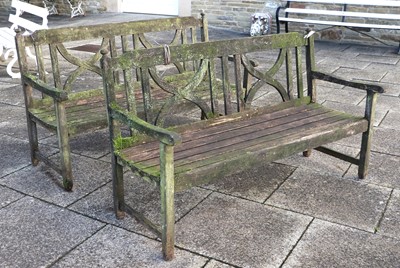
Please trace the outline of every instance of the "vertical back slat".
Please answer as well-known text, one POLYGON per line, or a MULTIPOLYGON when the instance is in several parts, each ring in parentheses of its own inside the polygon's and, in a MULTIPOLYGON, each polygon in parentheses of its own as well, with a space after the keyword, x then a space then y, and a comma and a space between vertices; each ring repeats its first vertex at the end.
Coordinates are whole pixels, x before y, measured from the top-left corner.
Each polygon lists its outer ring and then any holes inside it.
POLYGON ((149 71, 148 69, 140 68, 140 73, 142 89, 144 113, 144 117, 147 122, 152 122, 152 113, 151 115, 152 105, 151 95, 150 76, 149 71))
POLYGON ((314 38, 315 37, 312 36, 308 37, 308 42, 306 46, 306 53, 307 83, 308 96, 312 97, 311 98, 311 102, 316 102, 316 87, 315 80, 312 78, 311 71, 315 71, 315 66, 314 45, 314 38))
POLYGON ((61 78, 59 64, 57 48, 57 45, 53 44, 49 44, 49 48, 51 60, 51 62, 53 74, 54 83, 55 87, 60 88, 60 89, 64 87, 62 85, 61 78))
POLYGON ((296 47, 295 54, 296 52, 296 66, 297 86, 297 90, 298 98, 302 98, 304 94, 303 74, 302 65, 302 47, 296 47))
POLYGON ((293 99, 293 78, 292 61, 293 63, 292 56, 292 51, 289 47, 286 52, 286 76, 287 92, 290 99, 293 99))
POLYGON ((210 94, 210 100, 211 110, 213 114, 219 113, 218 112, 218 107, 216 104, 218 92, 216 92, 216 85, 215 66, 215 62, 212 60, 209 61, 208 70, 209 76, 210 94))
POLYGON ((224 111, 226 115, 230 114, 234 111, 232 111, 231 94, 229 76, 229 60, 227 56, 223 56, 221 60, 222 68, 222 85, 224 104, 224 111))
POLYGON ((34 46, 35 50, 37 67, 39 78, 45 82, 47 82, 47 78, 45 68, 43 55, 42 46, 40 45, 36 45, 34 46))
POLYGON ((244 101, 242 95, 243 97, 242 86, 242 80, 241 61, 241 55, 237 54, 235 55, 234 56, 234 62, 235 82, 235 88, 236 94, 237 110, 238 112, 244 109, 245 107, 244 101))

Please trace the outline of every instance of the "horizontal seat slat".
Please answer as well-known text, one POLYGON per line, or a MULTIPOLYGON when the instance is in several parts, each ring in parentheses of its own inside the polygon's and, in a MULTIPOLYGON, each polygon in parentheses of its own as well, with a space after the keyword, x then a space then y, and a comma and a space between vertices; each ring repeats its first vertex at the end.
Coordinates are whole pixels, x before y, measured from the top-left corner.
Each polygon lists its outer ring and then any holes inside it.
MULTIPOLYGON (((349 17, 357 17, 370 18, 383 19, 396 20, 400 20, 400 14, 396 14, 374 13, 361 12, 343 11, 327 10, 309 9, 291 8, 287 8, 283 11, 287 13, 298 14, 305 14, 326 15, 330 16, 349 17)), ((282 20, 284 20, 283 17, 282 20)))
POLYGON ((280 21, 287 22, 296 22, 301 23, 318 24, 322 25, 341 26, 346 27, 367 28, 372 28, 387 29, 400 30, 400 25, 393 25, 373 24, 353 23, 349 22, 331 21, 323 21, 317 20, 307 19, 287 18, 284 17, 280 18, 280 21))

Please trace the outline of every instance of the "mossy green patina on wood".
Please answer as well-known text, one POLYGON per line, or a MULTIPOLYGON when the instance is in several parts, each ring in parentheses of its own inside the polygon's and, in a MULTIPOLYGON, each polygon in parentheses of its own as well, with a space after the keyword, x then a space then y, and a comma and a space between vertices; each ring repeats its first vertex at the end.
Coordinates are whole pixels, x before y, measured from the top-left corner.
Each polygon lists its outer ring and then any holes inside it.
MULTIPOLYGON (((71 158, 69 144, 70 138, 80 133, 107 127, 107 117, 101 72, 99 61, 101 57, 101 50, 108 50, 114 57, 124 52, 150 48, 166 43, 170 45, 187 44, 208 41, 208 27, 203 13, 200 18, 190 17, 170 18, 86 26, 51 29, 37 31, 30 36, 18 34, 16 40, 28 122, 28 134, 30 143, 32 163, 36 165, 39 161, 44 161, 62 175, 64 186, 67 190, 71 190, 73 185, 71 158), (36 125, 37 123, 49 130, 57 133, 60 152, 60 165, 50 160, 39 150, 38 135, 36 125), (36 54, 36 65, 27 60, 26 47, 33 47, 36 54)), ((143 105, 136 106, 136 100, 149 100, 145 91, 137 91, 131 94, 141 81, 140 73, 125 73, 125 78, 131 81, 130 88, 121 88, 116 95, 120 104, 140 114, 144 114, 143 105)), ((187 70, 184 62, 178 62, 176 66, 176 72, 171 74, 170 80, 175 81, 172 76, 192 70, 187 70)), ((162 99, 169 94, 163 92, 153 98, 162 99)), ((116 80, 119 74, 114 73, 116 80)), ((153 84, 148 86, 154 89, 153 84)))
MULTIPOLYGON (((140 134, 127 147, 114 147, 112 155, 115 212, 119 218, 126 212, 131 213, 157 233, 162 238, 164 258, 169 260, 174 256, 174 193, 215 180, 265 162, 279 159, 301 152, 310 153, 313 148, 359 166, 358 176, 363 179, 367 173, 376 93, 384 92, 381 87, 348 81, 315 71, 313 37, 306 38, 296 33, 285 34, 209 42, 131 51, 114 58, 105 52, 102 61, 103 77, 107 97, 111 146, 118 142, 124 126, 140 134), (123 170, 124 165, 160 188, 162 221, 160 228, 124 202, 123 170), (316 102, 316 80, 322 80, 367 91, 367 102, 365 116, 361 117, 327 108, 316 102), (146 120, 137 116, 137 112, 127 110, 117 103, 116 90, 120 87, 115 81, 114 73, 128 73, 138 71, 141 75, 140 90, 147 93, 147 100, 137 100, 136 106, 143 106, 146 114, 146 120), (203 120, 166 127, 162 124, 177 114, 171 113, 173 107, 185 100, 201 115, 203 120), (196 63, 196 70, 179 83, 168 83, 159 71, 163 66, 188 61, 196 63), (361 158, 355 158, 322 146, 362 132, 361 158), (157 106, 159 100, 151 95, 156 93, 149 85, 154 84, 169 94, 168 100, 157 106), (268 105, 268 98, 256 105, 257 99, 261 94, 278 97, 279 102, 268 105), (275 56, 274 62, 262 56, 272 52, 275 56), (308 81, 303 82, 304 72, 308 81), (305 51, 305 62, 303 62, 303 51, 305 51)), ((125 80, 123 86, 134 88, 130 80, 125 80)))

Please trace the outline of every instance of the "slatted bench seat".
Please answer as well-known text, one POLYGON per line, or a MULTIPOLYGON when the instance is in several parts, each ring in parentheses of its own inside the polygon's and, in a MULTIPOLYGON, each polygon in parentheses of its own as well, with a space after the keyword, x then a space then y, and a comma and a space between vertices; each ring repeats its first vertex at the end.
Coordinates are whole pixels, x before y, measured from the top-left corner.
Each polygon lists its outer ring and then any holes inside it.
MULTIPOLYGON (((168 18, 86 26, 72 28, 68 27, 36 31, 30 38, 19 34, 16 39, 27 116, 28 134, 30 144, 32 164, 37 165, 41 160, 60 173, 63 179, 63 185, 66 190, 71 190, 73 186, 73 180, 71 156, 69 143, 71 138, 81 133, 107 127, 107 117, 101 72, 99 62, 101 49, 108 48, 114 56, 129 50, 141 50, 155 46, 159 46, 157 37, 162 35, 162 42, 174 45, 185 43, 194 43, 208 40, 207 23, 203 13, 202 18, 186 17, 168 18), (60 161, 54 161, 46 156, 42 151, 38 142, 37 123, 57 135, 60 153, 60 161), (26 47, 33 47, 36 52, 36 62, 37 68, 27 60, 26 47)), ((173 77, 182 78, 179 74, 194 71, 186 69, 184 63, 177 63, 176 67, 169 77, 173 81, 173 77)), ((125 75, 140 84, 140 74, 133 73, 125 75)), ((126 95, 125 91, 120 91, 118 96, 122 101, 126 95)), ((143 95, 138 91, 134 98, 143 99, 143 95)), ((162 93, 154 98, 164 98, 162 93)))
MULTIPOLYGON (((309 1, 299 0, 291 0, 283 7, 279 7, 276 14, 277 28, 277 32, 280 32, 281 24, 284 24, 286 33, 289 31, 289 23, 304 24, 315 30, 314 25, 320 25, 346 27, 346 28, 357 31, 365 35, 368 30, 373 29, 382 29, 391 31, 396 30, 400 30, 400 13, 390 9, 400 9, 400 1, 371 1, 349 0, 335 0, 331 1, 323 0, 313 0, 309 1)), ((394 41, 400 41, 398 39, 394 41)))
MULTIPOLYGON (((313 148, 359 166, 358 176, 363 179, 367 174, 375 105, 378 92, 384 92, 380 86, 351 82, 317 71, 314 62, 314 45, 313 36, 307 38, 297 33, 282 34, 217 41, 128 52, 118 57, 111 57, 107 51, 103 51, 102 66, 109 118, 114 204, 116 216, 120 218, 129 213, 145 224, 162 239, 164 259, 169 260, 174 257, 174 193, 209 182, 269 161, 273 161, 301 152, 308 157, 313 148), (166 111, 154 111, 156 100, 151 101, 153 91, 149 86, 152 81, 171 94, 168 103, 168 109, 183 100, 189 101, 198 112, 205 115, 204 119, 187 124, 173 126, 149 123, 138 116, 135 109, 127 110, 116 101, 116 91, 121 85, 116 83, 114 74, 121 71, 128 73, 138 69, 142 76, 141 88, 135 89, 144 93, 151 100, 142 104, 147 112, 166 117, 176 116, 166 111), (367 94, 365 116, 359 116, 326 108, 316 102, 316 80, 322 80, 364 90, 367 94), (124 197, 129 188, 124 189, 124 172, 126 168, 159 188, 161 197, 161 227, 144 216, 141 209, 126 203, 124 197), (200 65, 197 70, 186 83, 173 86, 166 84, 153 67, 189 60, 200 65), (363 135, 358 159, 325 147, 329 143, 357 134, 363 135), (208 85, 209 98, 201 98, 198 91, 201 81, 208 85), (252 101, 253 96, 264 93, 266 97, 258 108, 252 101), (307 80, 303 81, 303 64, 302 55, 305 48, 306 53, 305 66, 307 80), (218 86, 217 78, 224 82, 222 88, 218 86), (255 67, 250 60, 258 60, 259 65, 255 67), (276 54, 277 59, 263 57, 276 54), (278 98, 277 102, 267 105, 271 100, 278 98), (223 94, 223 99, 213 96, 223 94)), ((133 87, 128 79, 121 84, 129 88, 133 87)))
MULTIPOLYGON (((48 11, 44 8, 39 7, 25 2, 16 0, 12 0, 11 5, 16 10, 14 15, 10 13, 9 20, 12 24, 10 28, 6 27, 0 27, 0 56, 4 55, 5 60, 12 54, 13 57, 7 65, 6 69, 8 74, 13 78, 19 78, 21 74, 12 72, 12 67, 18 61, 15 42, 15 38, 16 34, 15 30, 19 28, 23 28, 25 30, 24 35, 29 35, 33 32, 40 29, 48 29, 48 23, 47 16, 49 15, 48 11), (21 17, 24 12, 29 13, 36 16, 41 18, 42 23, 37 23, 21 17), (5 47, 6 51, 4 53, 4 49, 5 47)), ((28 47, 27 52, 31 58, 36 58, 30 51, 28 47)))

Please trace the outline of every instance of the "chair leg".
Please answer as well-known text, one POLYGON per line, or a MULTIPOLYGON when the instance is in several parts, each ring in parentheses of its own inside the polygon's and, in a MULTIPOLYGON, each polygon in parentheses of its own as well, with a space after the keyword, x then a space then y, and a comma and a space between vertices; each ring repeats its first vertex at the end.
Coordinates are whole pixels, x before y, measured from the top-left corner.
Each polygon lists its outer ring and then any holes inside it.
POLYGON ((173 146, 162 144, 160 146, 160 171, 161 179, 160 183, 161 203, 162 229, 162 247, 163 255, 165 260, 172 260, 174 257, 175 229, 174 231, 175 223, 174 196, 174 177, 173 154, 173 146))
POLYGON ((73 186, 72 169, 71 157, 69 141, 69 136, 65 108, 62 103, 55 103, 56 109, 56 114, 58 118, 57 123, 57 132, 59 144, 60 153, 60 157, 61 173, 63 180, 63 185, 66 191, 71 191, 73 186))
POLYGON ((312 152, 312 149, 307 149, 309 150, 303 151, 303 156, 306 157, 310 157, 312 152))
POLYGON ((373 124, 375 117, 375 109, 378 95, 371 91, 367 91, 367 97, 365 113, 365 118, 368 119, 368 128, 362 135, 362 139, 361 146, 359 163, 358 176, 361 180, 367 176, 370 157, 371 146, 372 142, 373 128, 373 124))
POLYGON ((118 165, 117 159, 114 155, 112 161, 113 191, 114 209, 117 219, 122 219, 125 217, 124 204, 125 204, 124 197, 124 192, 123 171, 123 166, 119 164, 118 165))
POLYGON ((359 179, 363 179, 367 176, 368 172, 369 163, 370 157, 370 152, 372 136, 372 130, 370 130, 363 133, 362 136, 361 148, 360 155, 358 171, 358 175, 359 179))
POLYGON ((38 164, 40 159, 36 158, 36 153, 34 153, 38 151, 38 142, 37 127, 36 123, 32 120, 31 119, 29 115, 27 115, 27 120, 28 136, 30 148, 31 160, 33 166, 39 165, 38 164))

